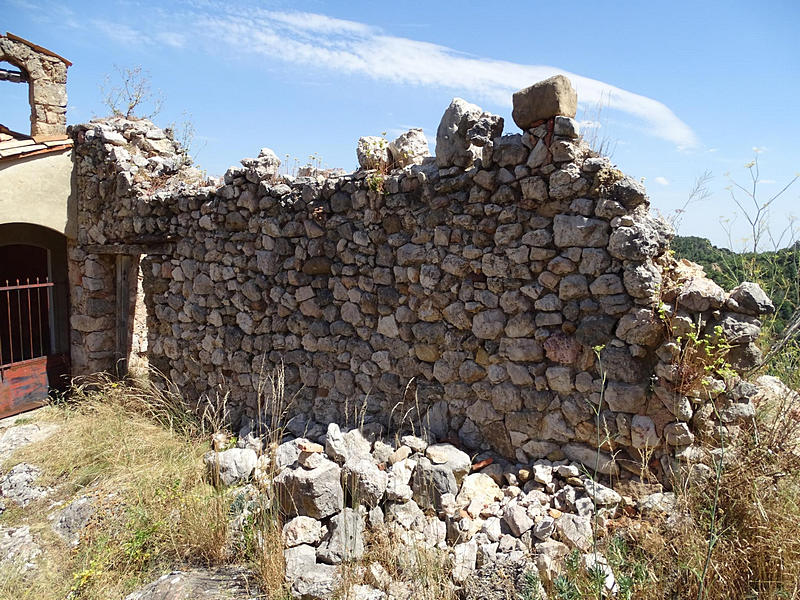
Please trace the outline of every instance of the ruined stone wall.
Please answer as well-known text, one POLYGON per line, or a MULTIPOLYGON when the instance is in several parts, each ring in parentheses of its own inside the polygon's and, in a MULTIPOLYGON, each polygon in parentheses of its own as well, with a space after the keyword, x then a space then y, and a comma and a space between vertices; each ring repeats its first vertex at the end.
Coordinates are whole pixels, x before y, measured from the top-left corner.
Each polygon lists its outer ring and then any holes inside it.
POLYGON ((757 313, 769 308, 763 292, 746 284, 728 295, 690 264, 676 262, 669 253, 670 227, 649 214, 645 188, 593 153, 580 138, 572 107, 556 92, 555 107, 546 108, 539 89, 516 94, 514 116, 523 133, 502 135, 502 120, 458 99, 449 106, 439 130, 436 158, 413 155, 413 164, 384 174, 403 152, 377 157, 366 139, 361 163, 380 168, 334 177, 285 178, 276 174, 277 159, 268 151, 229 170, 221 182, 201 184, 173 142, 145 121, 112 120, 74 127, 81 236, 72 254, 83 281, 73 281, 75 305, 73 350, 82 345, 88 370, 104 368, 110 310, 94 289, 108 290, 108 261, 90 249, 139 244, 148 325, 147 358, 192 399, 227 394, 235 414, 256 414, 264 374, 283 363, 295 430, 322 433, 327 422, 361 420, 377 428, 425 424, 439 439, 455 439, 471 450, 491 449, 514 461, 564 457, 594 465, 594 446, 602 441, 601 472, 640 471, 643 464, 660 473, 672 469, 672 459, 690 454, 695 434, 716 434, 750 414, 746 387, 728 391, 714 371, 690 374, 685 358, 686 334, 720 332, 739 346, 729 356, 741 369, 756 360, 757 313), (713 423, 714 398, 724 419, 713 423))
MULTIPOLYGON (((165 191, 155 195, 155 189, 176 175, 185 162, 177 144, 149 122, 118 120, 71 128, 70 132, 82 150, 74 156, 74 168, 77 185, 78 213, 78 241, 69 245, 71 297, 71 354, 73 374, 80 375, 103 371, 117 372, 118 355, 116 258, 120 254, 132 254, 136 265, 127 283, 130 305, 127 312, 133 316, 122 346, 128 349, 131 366, 140 369, 146 361, 147 333, 142 295, 138 291, 144 281, 137 261, 144 241, 169 238, 170 218, 178 198, 165 191)), ((158 249, 148 243, 148 250, 158 249)))
POLYGON ((67 69, 72 63, 47 50, 11 34, 0 35, 0 61, 6 61, 21 69, 28 83, 31 109, 31 135, 44 139, 65 135, 66 130, 66 116, 67 98, 66 87, 67 69))

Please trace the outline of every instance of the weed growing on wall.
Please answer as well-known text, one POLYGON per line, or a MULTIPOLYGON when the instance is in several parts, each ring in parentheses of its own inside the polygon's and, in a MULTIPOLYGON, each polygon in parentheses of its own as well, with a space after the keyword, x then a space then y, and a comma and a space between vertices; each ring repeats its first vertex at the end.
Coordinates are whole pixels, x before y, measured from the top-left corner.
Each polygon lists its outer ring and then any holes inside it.
POLYGON ((386 137, 387 132, 383 131, 376 147, 370 147, 368 155, 369 159, 373 162, 376 167, 367 177, 368 188, 372 191, 382 195, 386 193, 384 187, 386 176, 389 170, 389 166, 382 159, 388 147, 388 141, 386 137))
POLYGON ((736 373, 726 360, 727 355, 733 347, 723 335, 722 326, 715 326, 713 334, 701 333, 701 323, 698 323, 696 330, 688 333, 684 336, 678 336, 675 341, 681 349, 676 364, 677 380, 676 391, 683 394, 698 390, 698 387, 704 387, 710 383, 711 378, 719 377, 724 380, 736 376, 736 373))

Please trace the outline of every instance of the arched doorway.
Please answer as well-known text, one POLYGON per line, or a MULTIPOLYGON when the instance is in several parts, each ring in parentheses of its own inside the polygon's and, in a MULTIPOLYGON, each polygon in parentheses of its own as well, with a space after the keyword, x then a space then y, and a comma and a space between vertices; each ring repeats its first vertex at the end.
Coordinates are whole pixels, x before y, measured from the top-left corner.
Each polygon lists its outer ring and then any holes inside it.
POLYGON ((40 226, 18 223, 0 225, 0 417, 18 413, 43 404, 51 390, 63 387, 69 372, 68 348, 69 344, 66 248, 66 238, 61 234, 40 226))

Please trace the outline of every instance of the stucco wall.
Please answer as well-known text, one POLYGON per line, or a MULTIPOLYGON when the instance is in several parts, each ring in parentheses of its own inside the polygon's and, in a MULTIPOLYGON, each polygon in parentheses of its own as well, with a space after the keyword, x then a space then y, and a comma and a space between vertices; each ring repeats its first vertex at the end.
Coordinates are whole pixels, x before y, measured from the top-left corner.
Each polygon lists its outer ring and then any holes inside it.
POLYGON ((72 196, 72 164, 71 149, 59 153, 20 159, 0 163, 0 224, 9 223, 29 223, 43 226, 63 234, 72 239, 76 238, 76 217, 75 206, 72 196))

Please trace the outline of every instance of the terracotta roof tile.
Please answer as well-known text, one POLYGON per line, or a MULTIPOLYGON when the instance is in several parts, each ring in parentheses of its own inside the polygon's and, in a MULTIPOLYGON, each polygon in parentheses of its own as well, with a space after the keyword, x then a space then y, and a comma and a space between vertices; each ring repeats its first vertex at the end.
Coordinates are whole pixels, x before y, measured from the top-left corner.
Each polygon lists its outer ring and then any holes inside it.
POLYGON ((29 155, 46 153, 58 151, 71 147, 73 143, 72 139, 65 136, 56 136, 34 137, 14 131, 5 126, 0 123, 0 161, 13 158, 21 158, 29 155))

